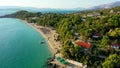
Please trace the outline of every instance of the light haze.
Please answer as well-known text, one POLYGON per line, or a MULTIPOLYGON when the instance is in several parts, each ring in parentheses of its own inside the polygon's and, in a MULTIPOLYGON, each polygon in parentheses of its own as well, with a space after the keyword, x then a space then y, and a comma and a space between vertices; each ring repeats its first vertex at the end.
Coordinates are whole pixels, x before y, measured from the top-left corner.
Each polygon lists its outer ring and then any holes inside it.
POLYGON ((0 0, 0 6, 15 6, 30 7, 45 8, 75 8, 79 7, 86 8, 99 5, 102 4, 112 3, 113 2, 120 1, 120 0, 0 0))

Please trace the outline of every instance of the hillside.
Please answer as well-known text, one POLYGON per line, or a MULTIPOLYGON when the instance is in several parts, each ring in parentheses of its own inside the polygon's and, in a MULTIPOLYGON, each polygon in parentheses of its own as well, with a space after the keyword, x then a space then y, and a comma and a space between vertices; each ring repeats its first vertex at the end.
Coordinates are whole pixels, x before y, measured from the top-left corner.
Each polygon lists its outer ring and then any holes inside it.
POLYGON ((77 61, 89 66, 89 67, 102 68, 119 68, 120 66, 120 27, 120 7, 115 7, 115 8, 99 10, 93 11, 95 10, 89 11, 83 11, 79 13, 66 14, 52 13, 40 14, 42 13, 35 13, 24 11, 20 11, 10 15, 5 16, 12 17, 22 19, 27 21, 31 23, 34 23, 38 25, 47 27, 51 27, 56 30, 59 35, 57 38, 57 41, 59 41, 62 43, 60 52, 65 59, 69 59, 77 61), (115 61, 110 61, 113 60, 115 61))
POLYGON ((116 1, 118 2, 115 2, 107 4, 100 5, 92 7, 91 9, 102 9, 113 8, 119 6, 120 6, 120 1, 116 1))

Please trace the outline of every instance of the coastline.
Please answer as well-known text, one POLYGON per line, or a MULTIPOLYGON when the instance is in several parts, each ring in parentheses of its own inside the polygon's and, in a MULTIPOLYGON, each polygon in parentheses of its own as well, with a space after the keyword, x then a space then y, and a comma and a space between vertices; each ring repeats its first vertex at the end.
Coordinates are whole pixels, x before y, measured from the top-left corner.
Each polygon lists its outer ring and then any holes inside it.
MULTIPOLYGON (((29 23, 26 20, 22 20, 24 22, 31 27, 38 31, 43 37, 46 40, 47 44, 48 44, 53 55, 55 55, 57 53, 58 49, 57 49, 58 47, 57 45, 58 43, 55 41, 53 36, 55 32, 55 30, 52 30, 49 28, 48 27, 38 26, 39 25, 33 24, 33 23, 29 23), (47 28, 50 31, 50 33, 45 33, 47 28)), ((60 44, 60 42, 59 42, 59 48, 61 44, 60 44)), ((21 19, 20 19, 21 20, 21 19)))

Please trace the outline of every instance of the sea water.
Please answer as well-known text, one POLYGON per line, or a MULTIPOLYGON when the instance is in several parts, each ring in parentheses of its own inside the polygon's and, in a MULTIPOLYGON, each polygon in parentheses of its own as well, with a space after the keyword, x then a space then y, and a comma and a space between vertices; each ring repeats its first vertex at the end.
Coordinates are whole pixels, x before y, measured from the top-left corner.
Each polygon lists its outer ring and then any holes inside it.
POLYGON ((39 32, 34 29, 22 21, 18 19, 12 18, 0 18, 0 68, 42 68, 46 66, 44 66, 46 61, 47 61, 47 59, 51 54, 51 53, 50 49, 47 43, 41 44, 39 43, 45 41, 45 39, 41 36, 39 32))

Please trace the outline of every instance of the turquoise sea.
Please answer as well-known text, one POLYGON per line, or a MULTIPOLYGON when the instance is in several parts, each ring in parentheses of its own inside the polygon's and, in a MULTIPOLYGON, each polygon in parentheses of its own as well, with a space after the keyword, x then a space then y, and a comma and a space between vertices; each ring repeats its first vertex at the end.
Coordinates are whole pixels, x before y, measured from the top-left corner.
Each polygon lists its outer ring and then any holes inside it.
POLYGON ((50 48, 49 47, 47 43, 43 44, 40 44, 41 41, 45 41, 45 39, 34 29, 22 21, 18 19, 10 18, 0 18, 0 68, 44 68, 45 63, 47 60, 47 59, 51 54, 50 48))

